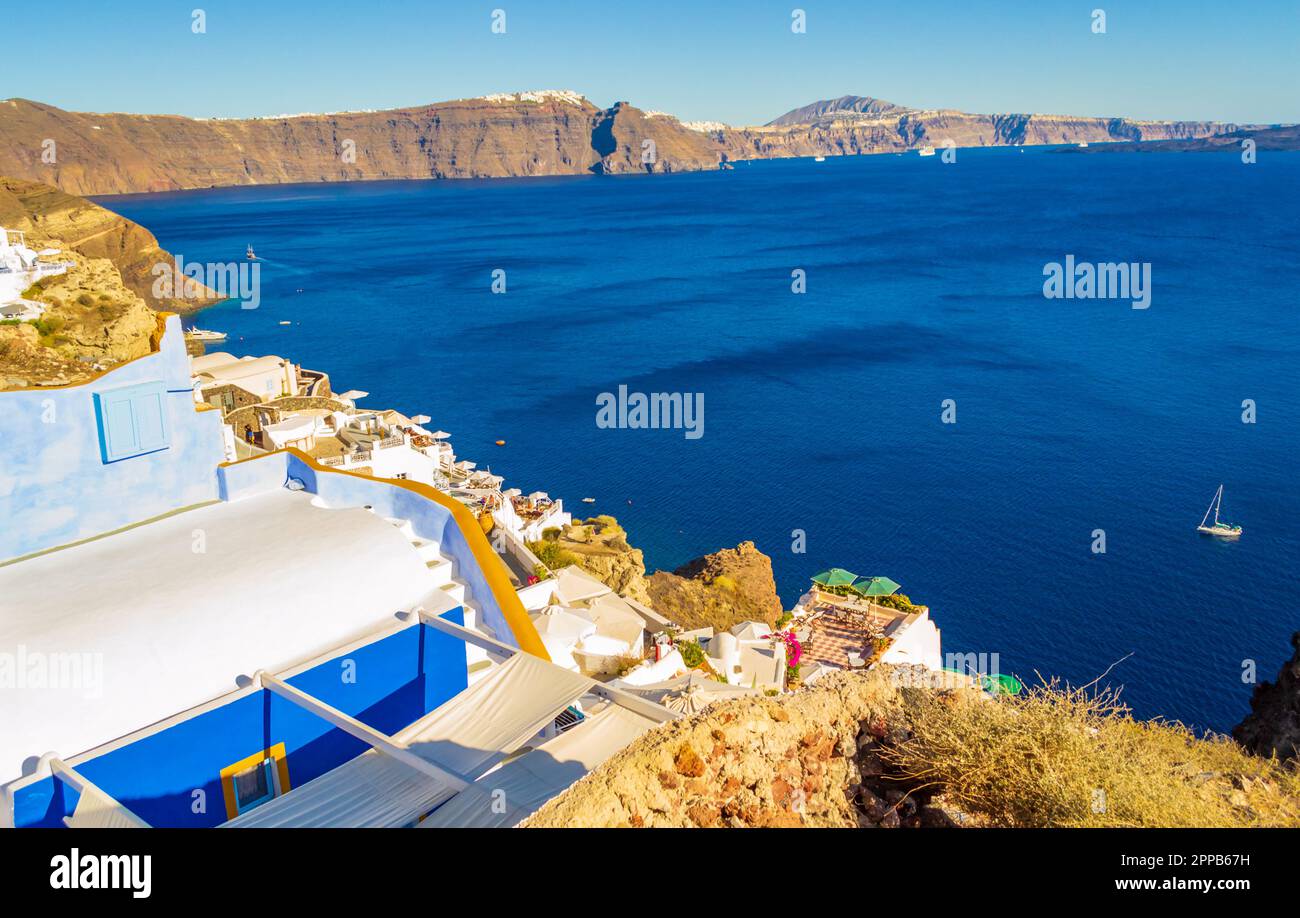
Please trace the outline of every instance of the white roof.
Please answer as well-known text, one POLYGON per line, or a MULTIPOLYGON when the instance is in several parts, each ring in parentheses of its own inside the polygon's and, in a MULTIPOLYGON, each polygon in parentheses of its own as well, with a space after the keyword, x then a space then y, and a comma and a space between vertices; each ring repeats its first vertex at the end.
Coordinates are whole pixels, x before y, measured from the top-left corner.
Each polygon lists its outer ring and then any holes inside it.
POLYGON ((609 592, 595 599, 584 611, 585 615, 595 622, 597 632, 602 635, 617 638, 626 642, 630 645, 634 645, 642 639, 645 628, 645 623, 641 616, 624 600, 616 594, 609 592))
POLYGON ((555 572, 553 595, 557 598, 560 605, 571 605, 612 592, 611 588, 576 565, 570 565, 555 572))
POLYGON ((284 446, 288 442, 304 439, 313 435, 316 428, 316 419, 310 416, 292 416, 277 423, 263 426, 262 430, 277 448, 284 446))
POLYGON ((191 371, 196 375, 209 369, 237 361, 233 355, 227 352, 214 352, 191 358, 191 371))
POLYGON ((69 757, 235 689, 235 677, 262 669, 281 671, 392 623, 394 611, 412 606, 433 587, 433 577, 410 543, 385 520, 360 508, 328 510, 313 506, 309 493, 279 490, 236 501, 208 506, 0 568, 0 647, 24 647, 27 654, 71 654, 92 674, 82 684, 59 690, 20 687, 0 692, 0 782, 19 776, 23 759, 50 751, 69 757))
POLYGON ((729 629, 731 634, 741 641, 765 640, 774 634, 774 630, 771 626, 759 621, 748 620, 740 622, 729 629))

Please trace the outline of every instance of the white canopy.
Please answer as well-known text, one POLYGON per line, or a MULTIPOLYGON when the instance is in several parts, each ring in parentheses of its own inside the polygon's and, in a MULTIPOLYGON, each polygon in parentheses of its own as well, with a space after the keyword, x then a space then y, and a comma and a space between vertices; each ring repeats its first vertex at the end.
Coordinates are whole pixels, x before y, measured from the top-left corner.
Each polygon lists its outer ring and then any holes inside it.
POLYGON ((289 417, 279 422, 262 426, 262 431, 276 448, 282 447, 287 443, 312 437, 316 429, 316 421, 314 417, 298 415, 289 417))
POLYGON ((395 734, 394 738, 419 756, 458 775, 473 778, 549 724, 562 711, 594 685, 592 680, 525 653, 516 653, 490 673, 429 714, 395 734))
POLYGON ((645 628, 644 620, 628 603, 616 594, 610 592, 595 598, 584 611, 589 618, 595 622, 597 633, 626 642, 630 647, 635 647, 642 641, 645 628))
POLYGON ((512 827, 656 724, 652 721, 618 705, 611 704, 579 725, 485 775, 421 822, 419 828, 482 827, 512 827))
POLYGON ((637 685, 618 683, 626 691, 682 713, 693 713, 711 702, 759 694, 757 689, 723 683, 698 670, 693 670, 683 675, 660 682, 637 685))
POLYGON ((766 640, 774 634, 774 629, 764 622, 749 620, 738 623, 730 629, 730 633, 742 642, 747 641, 766 640))
POLYGON ((375 749, 371 749, 313 780, 223 824, 222 828, 272 828, 285 827, 340 828, 398 827, 409 824, 455 794, 453 788, 375 749))
POLYGON ((559 604, 569 606, 613 592, 611 588, 576 565, 571 565, 555 572, 555 580, 552 591, 559 604))
POLYGON ((80 797, 72 814, 64 818, 65 825, 73 829, 90 828, 145 828, 149 826, 132 812, 93 785, 86 784, 81 790, 80 797))
POLYGON ((569 639, 575 642, 597 632, 597 623, 586 617, 575 613, 561 606, 548 605, 544 610, 532 617, 533 624, 539 635, 544 638, 548 636, 558 639, 569 639))

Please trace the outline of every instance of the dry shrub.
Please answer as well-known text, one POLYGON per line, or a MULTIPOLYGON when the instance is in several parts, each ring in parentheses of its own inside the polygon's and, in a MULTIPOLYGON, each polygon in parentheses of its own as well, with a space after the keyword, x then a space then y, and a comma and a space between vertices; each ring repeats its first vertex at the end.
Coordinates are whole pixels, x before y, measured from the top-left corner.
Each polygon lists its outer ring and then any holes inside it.
POLYGON ((1179 723, 1135 720, 1114 692, 1073 689, 1051 681, 1016 697, 989 701, 970 691, 943 692, 909 689, 902 691, 912 736, 880 753, 908 783, 940 787, 953 804, 1000 827, 1102 827, 1109 826, 1194 827, 1300 826, 1300 773, 1273 760, 1249 755, 1227 737, 1199 737, 1179 723))

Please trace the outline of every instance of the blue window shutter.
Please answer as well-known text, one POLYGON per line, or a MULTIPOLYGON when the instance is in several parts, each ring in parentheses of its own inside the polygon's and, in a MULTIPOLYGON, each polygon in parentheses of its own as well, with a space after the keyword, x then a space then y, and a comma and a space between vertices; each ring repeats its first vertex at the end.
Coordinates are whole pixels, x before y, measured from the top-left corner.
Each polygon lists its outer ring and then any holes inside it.
POLYGON ((169 442, 167 434, 165 395, 165 390, 159 390, 143 394, 133 399, 131 404, 133 412, 139 450, 145 452, 166 448, 169 442))
POLYGON ((166 407, 166 391, 164 383, 157 381, 137 384, 93 394, 99 425, 99 436, 102 460, 108 463, 168 448, 170 443, 170 434, 166 407))

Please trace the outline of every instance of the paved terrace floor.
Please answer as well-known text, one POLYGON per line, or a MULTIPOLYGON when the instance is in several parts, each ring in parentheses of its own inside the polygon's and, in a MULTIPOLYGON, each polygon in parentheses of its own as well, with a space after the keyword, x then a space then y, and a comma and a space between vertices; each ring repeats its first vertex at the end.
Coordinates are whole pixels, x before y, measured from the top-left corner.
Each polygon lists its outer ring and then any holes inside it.
POLYGON ((277 491, 188 511, 86 543, 0 567, 0 653, 17 662, 21 684, 0 689, 0 783, 19 776, 22 760, 51 750, 68 757, 235 689, 235 677, 264 668, 276 672, 394 622, 394 613, 419 601, 431 589, 431 575, 409 542, 390 523, 361 508, 329 510, 314 506, 308 492, 277 491), (83 674, 60 688, 44 688, 30 675, 43 654, 73 654, 83 674))

